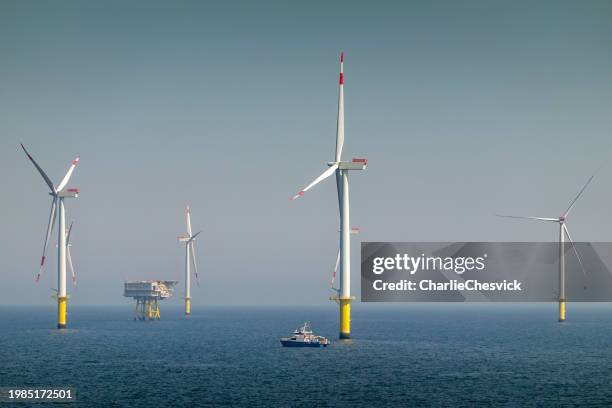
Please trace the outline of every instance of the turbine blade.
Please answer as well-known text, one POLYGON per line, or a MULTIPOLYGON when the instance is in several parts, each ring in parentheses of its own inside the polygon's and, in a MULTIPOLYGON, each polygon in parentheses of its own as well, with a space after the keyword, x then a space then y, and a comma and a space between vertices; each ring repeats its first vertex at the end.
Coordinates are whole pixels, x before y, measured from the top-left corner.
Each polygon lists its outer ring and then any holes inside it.
POLYGON ((325 171, 318 177, 306 187, 292 197, 292 201, 304 195, 304 193, 317 184, 323 180, 331 176, 338 167, 338 163, 335 163, 325 171))
POLYGON ((200 231, 198 232, 192 236, 191 237, 189 240, 190 243, 192 241, 202 232, 200 231))
POLYGON ((191 237, 192 233, 191 221, 190 212, 190 207, 188 204, 186 207, 186 226, 189 237, 191 237))
POLYGON ((35 280, 37 284, 43 270, 46 257, 45 255, 47 246, 54 228, 55 221, 56 217, 56 213, 57 199, 54 197, 52 200, 52 202, 49 219, 46 232, 41 259, 40 268, 35 280))
POLYGON ((71 162, 71 165, 68 170, 66 174, 59 184, 57 188, 58 192, 63 190, 66 186, 69 181, 74 170, 80 159, 81 158, 77 157, 71 162))
POLYGON ((508 215, 504 215, 496 214, 496 216, 501 217, 507 218, 522 219, 527 219, 545 221, 555 222, 559 222, 559 219, 555 218, 536 217, 518 216, 508 215))
POLYGON ((594 173, 593 173, 582 188, 578 194, 570 204, 568 208, 564 213, 564 217, 567 217, 577 201, 591 182, 599 170, 599 169, 594 173))
POLYGON ((335 280, 337 272, 339 266, 340 258, 340 248, 338 248, 336 260, 333 272, 332 274, 331 285, 330 285, 332 289, 336 290, 334 287, 335 280))
POLYGON ((563 224, 563 228, 566 235, 571 244, 575 254, 579 262, 582 271, 585 278, 587 278, 586 271, 582 262, 581 258, 573 241, 569 233, 569 231, 566 225, 567 224, 563 224))
POLYGON ((73 222, 71 222, 68 230, 66 236, 66 245, 69 245, 70 241, 71 233, 73 225, 73 222))
POLYGON ((335 162, 340 162, 344 141, 344 100, 343 95, 344 77, 343 66, 344 60, 344 56, 341 52, 340 61, 339 88, 338 105, 337 124, 336 145, 335 162))
POLYGON ((52 182, 45 172, 28 152, 23 144, 21 144, 21 146, 26 155, 36 168, 48 186, 50 188, 51 192, 55 194, 57 191, 54 187, 52 182))
POLYGON ((195 242, 191 241, 187 244, 191 246, 190 249, 192 250, 190 251, 191 261, 193 266, 193 270, 195 275, 196 281, 197 286, 200 286, 199 281, 197 269, 197 266, 195 254, 195 248, 194 243, 195 242))
POLYGON ((66 252, 66 257, 69 269, 70 269, 72 277, 73 284, 76 288, 77 284, 75 271, 73 266, 71 254, 69 245, 68 247, 67 245, 66 252))
POLYGON ((342 172, 337 170, 336 175, 336 181, 337 193, 338 203, 339 215, 341 218, 342 214, 342 197, 343 193, 342 182, 342 172))

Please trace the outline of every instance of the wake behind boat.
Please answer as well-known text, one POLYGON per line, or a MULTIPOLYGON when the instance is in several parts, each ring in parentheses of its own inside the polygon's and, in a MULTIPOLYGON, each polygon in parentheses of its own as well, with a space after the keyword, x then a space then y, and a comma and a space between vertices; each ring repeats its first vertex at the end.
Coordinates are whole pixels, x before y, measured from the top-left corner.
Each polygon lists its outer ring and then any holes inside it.
POLYGON ((280 339, 282 346, 287 347, 325 347, 330 344, 330 341, 326 338, 322 336, 314 335, 307 321, 301 328, 296 329, 291 337, 285 337, 280 339))

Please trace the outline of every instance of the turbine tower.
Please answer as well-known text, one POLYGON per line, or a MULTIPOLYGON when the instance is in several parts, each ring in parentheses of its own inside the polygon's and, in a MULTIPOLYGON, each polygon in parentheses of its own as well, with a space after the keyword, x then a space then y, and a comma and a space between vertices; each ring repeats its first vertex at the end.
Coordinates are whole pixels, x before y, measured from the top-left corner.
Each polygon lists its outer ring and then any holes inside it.
POLYGON ((66 174, 59 184, 55 187, 50 179, 44 171, 33 158, 22 144, 21 146, 26 155, 36 168, 48 186, 52 197, 51 209, 45 238, 43 248, 39 272, 36 277, 36 282, 39 281, 44 265, 46 257, 45 255, 48 242, 51 236, 57 216, 57 212, 59 212, 58 228, 58 280, 57 299, 58 305, 57 328, 62 329, 66 328, 66 310, 68 298, 66 288, 66 269, 69 237, 66 232, 65 211, 64 198, 76 198, 79 194, 79 189, 75 188, 66 188, 72 174, 79 160, 78 156, 72 161, 71 165, 66 174))
POLYGON ((367 159, 354 159, 350 162, 342 162, 341 158, 344 141, 344 98, 343 94, 344 80, 344 74, 343 70, 344 56, 341 52, 340 61, 339 88, 336 145, 334 161, 326 163, 330 167, 312 182, 290 199, 294 200, 304 195, 304 193, 323 180, 335 173, 337 186, 340 217, 340 287, 337 295, 330 298, 340 304, 340 323, 339 338, 344 339, 350 338, 350 303, 355 298, 350 295, 350 237, 351 231, 349 215, 349 183, 348 179, 349 171, 356 170, 365 170, 367 163, 367 159))
POLYGON ((198 280, 197 267, 195 253, 194 240, 201 231, 192 235, 191 219, 190 214, 190 207, 189 204, 186 208, 186 227, 187 231, 186 235, 178 236, 178 242, 184 242, 186 250, 185 255, 185 315, 189 316, 191 312, 190 311, 191 296, 190 295, 191 274, 190 271, 192 263, 196 280, 199 286, 198 280))
POLYGON ((558 218, 536 217, 530 217, 507 215, 497 215, 501 217, 523 219, 551 222, 558 223, 559 227, 559 297, 558 301, 559 305, 559 322, 564 322, 566 318, 565 271, 565 256, 564 252, 565 240, 565 236, 569 240, 582 270, 583 274, 586 274, 582 261, 572 239, 566 224, 567 218, 576 203, 593 179, 595 175, 594 173, 588 180, 574 199, 570 204, 566 211, 561 214, 558 218))

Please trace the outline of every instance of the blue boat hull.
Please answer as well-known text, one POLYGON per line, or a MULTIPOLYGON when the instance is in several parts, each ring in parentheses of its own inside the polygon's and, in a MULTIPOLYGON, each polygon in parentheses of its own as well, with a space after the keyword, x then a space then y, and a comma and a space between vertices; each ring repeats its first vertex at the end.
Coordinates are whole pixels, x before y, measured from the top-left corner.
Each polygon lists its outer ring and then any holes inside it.
POLYGON ((280 340, 281 344, 285 347, 313 347, 317 348, 322 347, 326 347, 327 345, 311 342, 304 342, 288 341, 280 340))

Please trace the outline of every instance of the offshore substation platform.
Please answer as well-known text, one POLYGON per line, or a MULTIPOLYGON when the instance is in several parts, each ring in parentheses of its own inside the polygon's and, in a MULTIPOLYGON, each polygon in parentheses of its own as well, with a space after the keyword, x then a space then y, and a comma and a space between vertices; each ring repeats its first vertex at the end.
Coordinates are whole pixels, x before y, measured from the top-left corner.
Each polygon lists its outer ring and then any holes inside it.
POLYGON ((160 313, 158 301, 172 296, 173 288, 179 281, 157 280, 147 280, 145 281, 126 281, 124 284, 124 297, 133 297, 136 301, 134 320, 160 320, 160 313))

